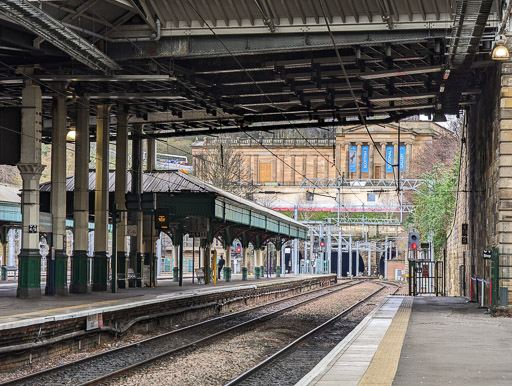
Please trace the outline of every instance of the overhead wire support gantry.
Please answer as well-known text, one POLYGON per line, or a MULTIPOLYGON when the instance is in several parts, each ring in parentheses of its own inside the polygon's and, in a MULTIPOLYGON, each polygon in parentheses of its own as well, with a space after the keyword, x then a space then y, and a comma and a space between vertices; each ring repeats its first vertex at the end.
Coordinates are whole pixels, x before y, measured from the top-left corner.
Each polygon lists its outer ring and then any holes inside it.
MULTIPOLYGON (((331 188, 336 189, 343 187, 358 189, 393 190, 397 190, 398 186, 397 179, 369 179, 325 178, 309 178, 311 179, 306 179, 300 184, 300 188, 319 189, 331 188)), ((401 178, 399 181, 399 190, 411 190, 419 192, 419 188, 425 181, 421 179, 407 179, 401 178)))

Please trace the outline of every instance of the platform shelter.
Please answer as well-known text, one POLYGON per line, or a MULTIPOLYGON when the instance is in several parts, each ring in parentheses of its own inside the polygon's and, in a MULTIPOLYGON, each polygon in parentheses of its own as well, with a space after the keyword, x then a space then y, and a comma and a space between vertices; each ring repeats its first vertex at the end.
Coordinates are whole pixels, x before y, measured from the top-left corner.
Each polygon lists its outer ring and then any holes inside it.
MULTIPOLYGON (((286 216, 208 184, 188 174, 178 171, 155 171, 142 174, 142 182, 143 201, 149 196, 155 206, 139 210, 118 210, 116 214, 118 219, 116 248, 117 252, 117 286, 124 288, 130 285, 130 271, 135 275, 135 285, 139 286, 146 282, 152 285, 156 284, 155 242, 160 236, 160 232, 164 232, 172 238, 175 249, 173 279, 183 285, 183 236, 187 234, 201 239, 201 265, 205 278, 205 283, 208 284, 212 267, 211 245, 215 237, 221 241, 225 250, 226 261, 224 271, 226 281, 231 281, 231 247, 234 240, 238 239, 242 246, 242 279, 247 280, 247 248, 251 243, 255 251, 254 274, 257 279, 263 274, 263 250, 267 243, 273 243, 277 251, 277 260, 276 273, 278 277, 281 272, 281 249, 284 242, 294 238, 306 239, 307 227, 286 216), (157 220, 158 216, 166 216, 161 225, 157 220), (127 237, 131 237, 129 251, 127 247, 127 237), (128 218, 126 222, 120 221, 126 214, 128 218)), ((67 201, 66 217, 73 217, 75 181, 75 175, 66 178, 67 201)), ((110 206, 109 213, 110 220, 114 217, 114 202, 116 173, 110 172, 108 181, 110 206)), ((91 217, 95 213, 94 194, 96 183, 96 172, 89 172, 88 185, 91 217)), ((44 211, 50 205, 51 183, 41 184, 41 207, 44 211)), ((101 272, 93 271, 93 283, 101 283, 105 291, 109 279, 101 272)), ((132 173, 126 173, 126 192, 132 185, 132 173)), ((72 287, 74 275, 82 275, 72 269, 72 287)))

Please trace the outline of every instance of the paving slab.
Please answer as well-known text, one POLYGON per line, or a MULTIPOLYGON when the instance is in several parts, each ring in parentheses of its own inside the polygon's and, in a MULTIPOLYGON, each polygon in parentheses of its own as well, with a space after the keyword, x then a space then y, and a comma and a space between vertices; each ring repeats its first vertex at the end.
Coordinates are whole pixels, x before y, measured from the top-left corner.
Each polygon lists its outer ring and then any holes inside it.
POLYGON ((393 385, 401 386, 424 385, 512 385, 512 318, 492 318, 474 303, 469 303, 465 298, 444 298, 426 297, 424 298, 415 298, 410 319, 393 385))

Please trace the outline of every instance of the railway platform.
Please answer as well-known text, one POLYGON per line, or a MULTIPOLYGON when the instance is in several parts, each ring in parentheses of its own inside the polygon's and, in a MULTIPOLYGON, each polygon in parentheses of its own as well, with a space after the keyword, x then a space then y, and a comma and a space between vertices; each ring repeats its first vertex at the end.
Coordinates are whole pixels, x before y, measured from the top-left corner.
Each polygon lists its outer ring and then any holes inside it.
POLYGON ((512 318, 491 318, 485 310, 463 298, 390 296, 380 307, 373 311, 313 369, 297 384, 301 386, 358 385, 452 385, 510 385, 511 381, 509 369, 512 365, 510 342, 512 335, 512 318))
POLYGON ((32 361, 34 356, 25 357, 22 352, 40 348, 39 352, 41 356, 50 355, 51 347, 57 342, 62 350, 63 342, 69 341, 70 350, 94 345, 100 339, 108 339, 109 335, 121 334, 133 327, 147 330, 163 324, 176 325, 216 315, 223 310, 274 299, 299 293, 336 283, 336 275, 288 275, 278 278, 266 278, 256 279, 251 277, 246 281, 242 281, 241 275, 233 275, 231 283, 220 281, 216 285, 192 284, 190 279, 181 287, 171 280, 161 280, 157 287, 120 289, 118 293, 112 293, 107 291, 84 294, 71 294, 64 296, 43 297, 39 299, 21 299, 15 297, 16 283, 0 284, 0 355, 5 359, 6 354, 13 354, 11 359, 2 361, 4 368, 13 368, 22 363, 32 361))

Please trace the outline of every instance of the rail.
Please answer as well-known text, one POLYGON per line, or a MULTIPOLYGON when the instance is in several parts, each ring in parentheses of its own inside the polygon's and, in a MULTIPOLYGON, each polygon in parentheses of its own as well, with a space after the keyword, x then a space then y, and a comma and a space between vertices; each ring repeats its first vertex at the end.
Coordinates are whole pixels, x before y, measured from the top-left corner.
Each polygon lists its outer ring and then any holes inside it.
POLYGON ((59 366, 1 383, 2 386, 11 385, 42 384, 46 383, 43 377, 58 377, 60 371, 67 375, 75 372, 75 368, 79 365, 85 365, 90 368, 94 368, 94 361, 103 361, 110 355, 119 355, 130 356, 130 350, 141 351, 143 346, 196 328, 200 328, 226 320, 234 319, 257 310, 291 300, 327 290, 327 293, 323 293, 283 308, 232 326, 226 329, 172 349, 161 352, 145 359, 107 373, 86 382, 77 375, 76 382, 69 381, 74 384, 96 385, 130 372, 140 367, 171 354, 176 354, 190 348, 196 347, 229 332, 247 327, 275 317, 288 310, 340 290, 359 284, 366 280, 361 280, 331 286, 285 298, 234 313, 224 315, 152 337, 124 346, 59 366))
MULTIPOLYGON (((325 329, 338 319, 344 316, 350 312, 355 308, 374 296, 388 286, 382 285, 380 288, 361 300, 355 303, 330 319, 301 336, 286 346, 245 372, 225 384, 224 386, 231 386, 239 384, 271 363, 300 344, 307 339, 324 330, 325 329)), ((393 294, 397 292, 400 288, 398 285, 393 294)))

